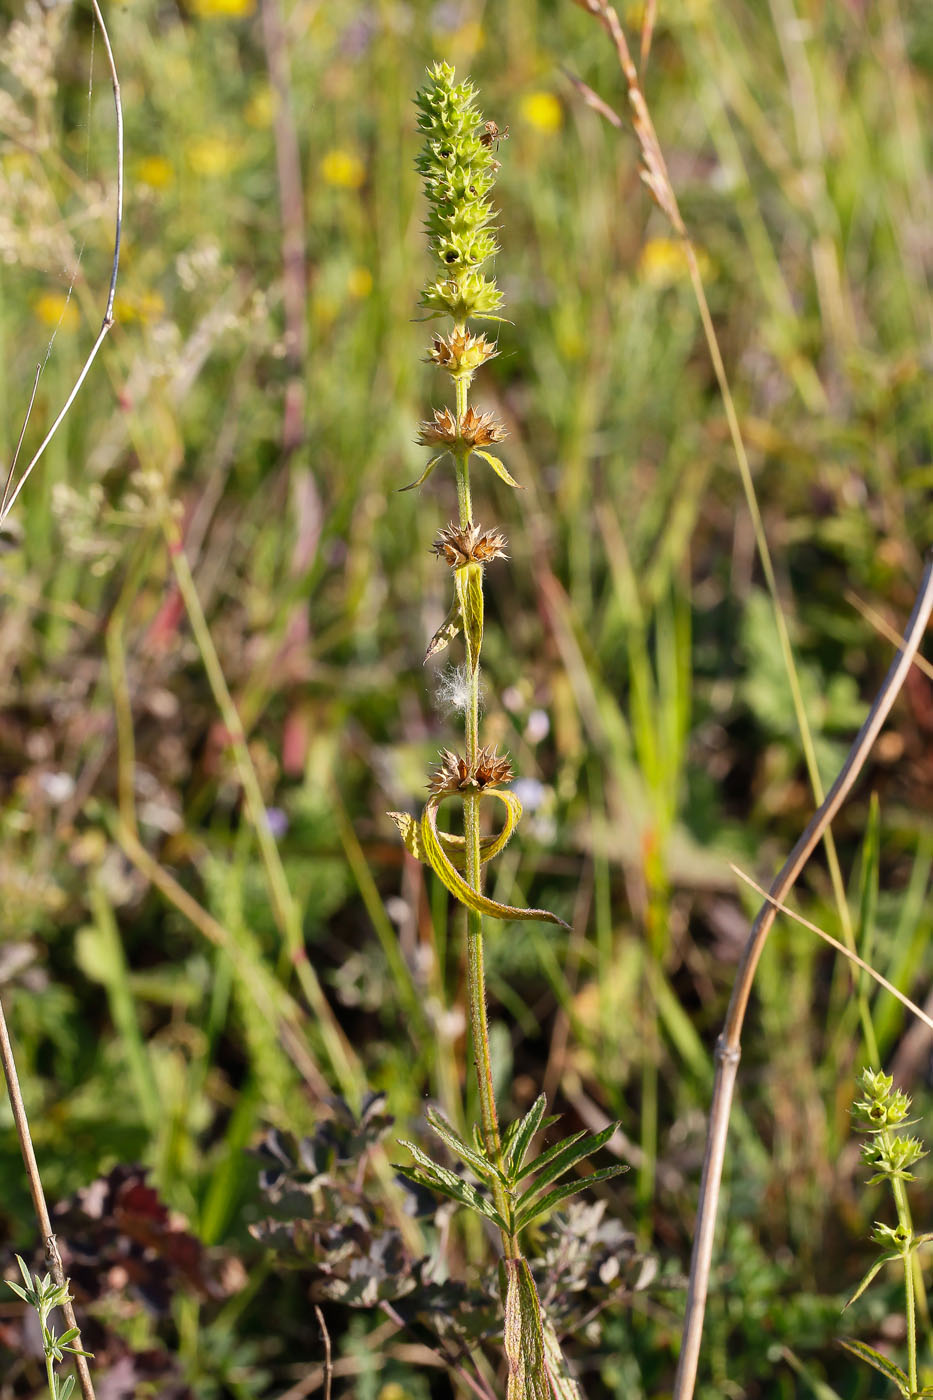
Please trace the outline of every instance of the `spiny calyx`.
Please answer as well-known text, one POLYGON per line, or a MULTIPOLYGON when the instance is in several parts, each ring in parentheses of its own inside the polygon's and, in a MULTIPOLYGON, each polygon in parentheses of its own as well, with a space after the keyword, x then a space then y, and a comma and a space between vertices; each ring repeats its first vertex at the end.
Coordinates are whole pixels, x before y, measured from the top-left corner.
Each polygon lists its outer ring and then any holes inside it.
POLYGON ((482 564, 496 558, 507 558, 507 539, 496 527, 484 531, 479 524, 470 523, 464 527, 452 522, 441 530, 431 547, 434 554, 445 559, 452 569, 462 568, 470 563, 482 564))
POLYGON ((509 759, 490 746, 485 746, 478 751, 475 762, 471 763, 466 758, 446 749, 440 751, 440 765, 431 776, 429 787, 433 794, 460 792, 472 789, 484 790, 511 781, 514 775, 509 759))

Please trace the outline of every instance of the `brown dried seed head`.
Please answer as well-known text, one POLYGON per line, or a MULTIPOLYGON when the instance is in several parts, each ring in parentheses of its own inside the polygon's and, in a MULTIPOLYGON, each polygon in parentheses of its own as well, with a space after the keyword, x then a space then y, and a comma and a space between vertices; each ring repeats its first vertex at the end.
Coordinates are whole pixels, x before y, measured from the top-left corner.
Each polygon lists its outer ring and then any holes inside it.
POLYGON ((461 568, 471 562, 484 563, 497 557, 506 557, 507 540, 497 528, 483 531, 478 524, 470 524, 464 527, 452 523, 441 530, 431 547, 437 557, 443 557, 452 569, 461 568))
POLYGON ((478 754, 472 769, 465 758, 445 749, 440 752, 440 765, 430 778, 429 787, 432 794, 451 793, 476 788, 481 790, 511 781, 513 773, 509 759, 489 747, 483 747, 478 754))
POLYGON ((445 749, 440 751, 440 765, 429 779, 429 789, 433 794, 458 792, 471 785, 471 775, 467 760, 450 751, 445 749))
POLYGON ((473 770, 472 779, 476 786, 482 789, 511 781, 514 775, 509 759, 487 746, 479 751, 473 770))
POLYGON ((434 411, 434 422, 425 421, 420 424, 417 441, 422 445, 428 445, 455 446, 458 440, 456 420, 453 413, 448 409, 434 411))
POLYGON ((470 446, 482 447, 504 439, 507 435, 504 425, 497 421, 491 412, 478 412, 471 406, 468 407, 460 425, 461 429, 460 435, 463 442, 470 446))
POLYGON ((484 447, 502 439, 507 435, 504 426, 496 420, 491 412, 478 413, 471 405, 466 411, 458 428, 455 416, 450 409, 434 410, 434 421, 425 421, 420 424, 417 440, 421 445, 451 447, 461 446, 484 447))

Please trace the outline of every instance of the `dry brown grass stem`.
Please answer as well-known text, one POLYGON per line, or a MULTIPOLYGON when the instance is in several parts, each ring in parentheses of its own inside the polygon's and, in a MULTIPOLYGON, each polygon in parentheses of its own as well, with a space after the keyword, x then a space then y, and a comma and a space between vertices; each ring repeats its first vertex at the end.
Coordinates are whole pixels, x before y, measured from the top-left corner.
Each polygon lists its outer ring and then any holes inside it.
MULTIPOLYGON (((42 1240, 46 1260, 54 1282, 64 1288, 67 1282, 56 1236, 53 1230, 32 1141, 26 1110, 20 1087, 5 1015, 0 1001, 0 1052, 8 1095, 42 1240)), ((74 1358, 83 1400, 95 1400, 95 1393, 87 1359, 78 1353, 74 1358)), ((68 1328, 78 1331, 71 1344, 75 1349, 82 1346, 78 1325, 70 1297, 66 1294, 66 1301, 62 1309, 68 1328)))
POLYGON ((284 348, 289 378, 286 386, 283 422, 282 449, 286 462, 304 441, 306 426, 306 384, 305 363, 308 345, 306 305, 307 293, 307 265, 303 183, 298 135, 292 109, 287 37, 278 0, 261 0, 260 12, 265 53, 273 100, 273 128, 282 230, 284 348))
POLYGON ((716 1046, 716 1070, 688 1288, 681 1352, 672 1400, 690 1400, 694 1392, 707 1295, 723 1165, 733 1094, 741 1052, 741 1033, 757 965, 777 912, 856 780, 913 663, 933 609, 933 556, 928 554, 920 589, 899 650, 835 781, 775 879, 753 923, 737 971, 725 1024, 716 1046))
MULTIPOLYGON (((901 637, 894 627, 890 625, 884 617, 864 601, 852 589, 846 589, 843 594, 843 599, 857 610, 866 621, 883 637, 891 644, 900 647, 901 637)), ((925 675, 933 681, 933 666, 922 655, 915 655, 913 664, 925 675)))

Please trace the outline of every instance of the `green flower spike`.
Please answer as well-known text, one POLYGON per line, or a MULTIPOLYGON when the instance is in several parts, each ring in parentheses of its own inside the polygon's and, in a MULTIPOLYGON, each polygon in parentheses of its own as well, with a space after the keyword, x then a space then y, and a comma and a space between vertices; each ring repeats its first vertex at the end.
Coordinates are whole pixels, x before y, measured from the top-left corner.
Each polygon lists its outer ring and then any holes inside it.
POLYGON ((449 315, 461 329, 469 318, 502 319, 495 314, 503 303, 494 278, 486 277, 481 267, 499 249, 492 228, 495 212, 489 198, 498 165, 490 145, 482 140, 485 126, 475 104, 476 91, 469 81, 457 84, 453 67, 439 62, 429 72, 432 82, 417 95, 418 125, 426 140, 416 165, 423 178, 429 209, 427 228, 430 249, 440 264, 440 275, 425 286, 421 304, 432 316, 449 315))

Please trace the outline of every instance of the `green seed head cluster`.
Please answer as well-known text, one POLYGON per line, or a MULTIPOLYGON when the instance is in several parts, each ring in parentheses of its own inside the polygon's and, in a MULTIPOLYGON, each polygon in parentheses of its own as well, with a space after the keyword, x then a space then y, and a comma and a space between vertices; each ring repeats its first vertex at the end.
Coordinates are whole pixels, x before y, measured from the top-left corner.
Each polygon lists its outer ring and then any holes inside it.
POLYGON ((901 1135, 910 1109, 910 1098, 900 1090, 893 1089, 893 1077, 867 1069, 859 1076, 863 1097, 853 1103, 853 1113, 863 1131, 872 1135, 862 1148, 863 1159, 874 1174, 870 1179, 869 1185, 882 1180, 913 1180, 910 1167, 927 1154, 921 1139, 901 1135))
POLYGON ((476 91, 470 82, 455 83, 455 70, 447 63, 437 63, 429 72, 430 83, 417 94, 418 126, 426 140, 417 162, 429 204, 427 226, 431 250, 440 264, 440 275, 425 286, 421 304, 434 315, 450 315, 459 328, 470 318, 496 318, 503 301, 494 279, 485 275, 482 267, 498 248, 491 225, 496 213, 489 199, 498 167, 487 126, 475 105, 476 91))
POLYGON ((859 1083, 864 1095, 853 1103, 853 1114, 863 1129, 873 1133, 888 1128, 895 1128, 903 1124, 910 1107, 910 1098, 900 1090, 894 1090, 892 1076, 866 1068, 860 1076, 859 1083))

